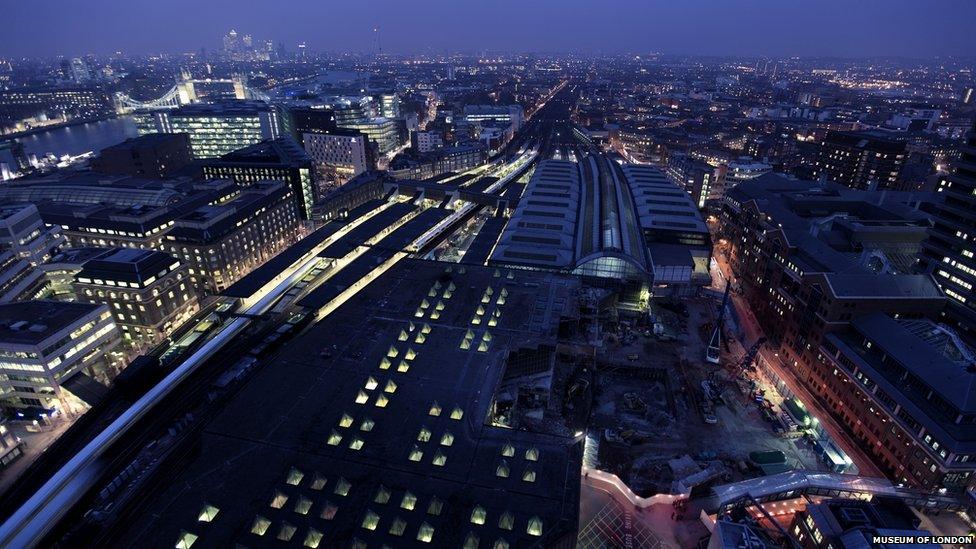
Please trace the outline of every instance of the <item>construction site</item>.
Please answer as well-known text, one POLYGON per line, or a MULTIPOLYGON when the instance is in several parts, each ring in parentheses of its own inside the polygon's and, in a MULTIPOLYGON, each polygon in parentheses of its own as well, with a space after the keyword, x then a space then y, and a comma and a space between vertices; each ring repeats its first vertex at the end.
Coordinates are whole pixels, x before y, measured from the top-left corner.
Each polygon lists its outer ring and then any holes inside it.
MULTIPOLYGON (((795 422, 772 415, 770 401, 776 397, 756 399, 762 389, 745 375, 751 367, 750 349, 744 349, 735 336, 732 319, 723 319, 719 365, 704 359, 719 320, 722 295, 707 291, 700 297, 650 299, 646 315, 623 311, 593 295, 599 292, 590 289, 591 319, 584 314, 580 326, 589 326, 590 348, 575 355, 577 364, 565 364, 555 382, 563 386, 565 416, 586 422, 588 450, 589 466, 619 476, 638 496, 649 497, 658 494, 688 495, 693 490, 705 490, 712 485, 795 469, 828 470, 800 433, 795 422)), ((521 401, 527 402, 524 386, 521 401)))

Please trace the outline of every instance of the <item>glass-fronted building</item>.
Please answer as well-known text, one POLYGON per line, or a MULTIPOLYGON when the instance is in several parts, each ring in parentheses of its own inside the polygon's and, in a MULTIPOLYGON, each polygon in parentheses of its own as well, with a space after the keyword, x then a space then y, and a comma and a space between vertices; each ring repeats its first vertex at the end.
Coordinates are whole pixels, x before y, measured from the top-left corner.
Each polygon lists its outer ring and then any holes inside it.
POLYGON ((151 133, 186 133, 189 137, 193 158, 214 158, 267 139, 277 139, 281 133, 280 115, 275 107, 259 101, 233 101, 222 103, 189 105, 172 110, 160 110, 137 113, 134 116, 140 136, 151 133))

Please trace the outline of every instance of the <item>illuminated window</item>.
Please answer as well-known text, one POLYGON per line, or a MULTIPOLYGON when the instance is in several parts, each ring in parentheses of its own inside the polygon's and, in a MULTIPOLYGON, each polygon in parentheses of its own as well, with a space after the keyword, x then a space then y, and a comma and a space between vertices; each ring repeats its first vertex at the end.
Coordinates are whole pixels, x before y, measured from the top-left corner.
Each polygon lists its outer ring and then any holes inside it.
POLYGON ((276 491, 271 503, 269 504, 273 508, 280 509, 286 504, 288 500, 288 496, 280 491, 276 491))
POLYGON ((534 536, 541 536, 542 534, 543 525, 541 520, 538 516, 534 516, 528 520, 528 524, 526 530, 527 534, 534 536))
POLYGON ((526 469, 523 473, 522 478, 523 481, 533 483, 536 479, 536 474, 534 470, 530 469, 526 469))
POLYGON ((368 401, 369 397, 369 395, 363 391, 361 389, 357 394, 355 401, 358 404, 363 404, 368 401))
POLYGON ((300 471, 291 467, 286 478, 286 483, 293 486, 297 486, 301 482, 305 475, 300 471))
POLYGON ((365 389, 371 391, 375 389, 378 385, 378 383, 376 379, 371 376, 367 379, 367 381, 365 385, 365 389))
POLYGON ((459 407, 455 407, 451 413, 450 417, 454 420, 458 420, 462 419, 464 411, 459 407))
POLYGON ((510 457, 514 456, 515 452, 515 448, 510 443, 506 443, 502 450, 501 455, 506 457, 510 457))
POLYGON ((343 428, 347 428, 353 424, 353 418, 347 414, 343 414, 338 425, 343 428))
POLYGON ((510 468, 505 460, 501 460, 499 464, 496 469, 496 476, 503 478, 509 477, 510 472, 510 468))
POLYGON ((318 473, 316 473, 310 486, 310 489, 318 491, 323 489, 327 482, 327 478, 323 476, 318 473))
POLYGON ((381 504, 386 504, 389 500, 391 496, 389 489, 382 485, 380 485, 374 498, 374 502, 381 504))
POLYGON ((375 406, 382 408, 384 408, 388 405, 389 399, 385 394, 379 394, 376 399, 375 406))
POLYGON ((294 511, 299 514, 304 515, 308 514, 309 510, 310 510, 312 505, 312 501, 304 496, 300 496, 295 505, 294 511))
POLYGON ((251 533, 259 536, 263 536, 267 531, 271 525, 271 521, 259 515, 256 516, 251 529, 251 533))
POLYGON ((198 538, 198 536, 189 532, 182 530, 175 545, 176 549, 190 549, 195 542, 198 538))
POLYGON ((346 496, 351 488, 351 484, 344 477, 340 477, 337 482, 334 493, 341 496, 346 496))
POLYGON ((506 511, 502 513, 499 519, 498 528, 506 530, 512 530, 514 527, 514 515, 510 512, 506 511))
POLYGON ((288 523, 284 523, 280 529, 278 534, 277 539, 284 541, 290 541, 297 529, 296 527, 288 523))
POLYGON ((396 383, 391 380, 389 380, 386 385, 384 389, 384 391, 391 394, 395 392, 397 388, 397 387, 396 383))
POLYGON ((539 456, 539 452, 537 448, 533 447, 526 450, 525 455, 525 459, 531 461, 538 461, 539 456))
POLYGON ((474 507, 470 517, 470 522, 474 524, 481 525, 485 524, 487 513, 486 509, 479 505, 474 507))
POLYGON ((427 509, 427 513, 434 516, 438 516, 441 514, 443 507, 443 503, 440 499, 435 496, 430 502, 427 509))
POLYGON ((364 446, 364 441, 356 436, 349 444, 349 448, 356 451, 360 450, 364 446))
POLYGON ((446 461, 446 456, 441 450, 437 450, 431 463, 436 466, 441 466, 445 465, 446 461))
POLYGON ((368 530, 375 530, 379 522, 380 517, 376 513, 371 510, 368 510, 361 524, 361 527, 368 530))
POLYGON ((305 547, 308 547, 314 549, 318 547, 321 542, 323 538, 323 533, 313 528, 310 528, 307 534, 303 543, 305 547))
POLYGON ((418 432, 417 440, 421 442, 426 442, 430 440, 431 436, 431 431, 425 427, 422 427, 419 433, 418 432))
POLYGON ((479 539, 473 532, 469 532, 466 537, 464 542, 463 549, 478 549, 479 543, 479 539))
POLYGON ((340 443, 342 439, 342 435, 334 430, 333 429, 327 441, 327 445, 336 446, 340 443))
POLYGON ((389 530, 389 534, 397 536, 402 536, 406 528, 407 524, 402 518, 396 517, 392 523, 389 530))
POLYGON ((430 543, 433 537, 434 532, 434 528, 430 525, 424 521, 418 529, 417 540, 426 543, 430 543))
POLYGON ((205 504, 201 510, 198 516, 198 520, 201 522, 211 522, 215 519, 219 512, 218 508, 214 506, 209 504, 205 504))
POLYGON ((322 511, 320 517, 325 520, 333 520, 338 511, 338 507, 334 504, 327 501, 324 506, 322 511))
POLYGON ((432 416, 439 416, 441 413, 442 409, 439 404, 435 401, 434 401, 431 406, 429 411, 429 415, 432 416))
POLYGON ((440 442, 442 446, 450 447, 453 443, 455 437, 449 432, 445 432, 442 436, 440 442))
POLYGON ((374 421, 367 417, 363 419, 360 425, 360 430, 366 432, 370 432, 375 425, 374 421))
POLYGON ((400 507, 406 510, 414 510, 417 500, 417 498, 409 491, 404 494, 400 507))
POLYGON ((408 457, 410 461, 418 462, 422 459, 423 453, 415 444, 411 450, 408 457))

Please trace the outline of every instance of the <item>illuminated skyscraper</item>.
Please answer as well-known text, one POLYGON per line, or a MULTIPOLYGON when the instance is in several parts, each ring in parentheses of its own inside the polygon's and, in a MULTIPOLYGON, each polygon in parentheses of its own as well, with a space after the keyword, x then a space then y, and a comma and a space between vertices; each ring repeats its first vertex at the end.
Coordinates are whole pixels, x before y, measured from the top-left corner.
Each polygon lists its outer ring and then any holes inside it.
POLYGON ((948 174, 940 179, 938 190, 945 198, 938 208, 929 238, 924 244, 923 261, 935 276, 936 280, 951 301, 947 313, 959 331, 969 339, 976 338, 976 254, 976 126, 961 148, 961 156, 948 174))

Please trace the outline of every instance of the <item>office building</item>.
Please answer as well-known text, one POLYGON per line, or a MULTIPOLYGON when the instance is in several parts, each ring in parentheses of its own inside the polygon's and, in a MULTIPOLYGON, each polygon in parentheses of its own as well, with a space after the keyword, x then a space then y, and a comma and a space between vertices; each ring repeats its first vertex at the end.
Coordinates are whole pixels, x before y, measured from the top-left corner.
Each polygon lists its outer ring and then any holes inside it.
POLYGON ((320 176, 328 181, 342 184, 375 166, 375 154, 371 143, 365 134, 356 131, 340 130, 333 130, 328 133, 304 133, 303 138, 305 150, 316 166, 320 176))
POLYGON ((13 126, 19 121, 35 118, 57 118, 66 117, 70 120, 79 119, 95 119, 114 114, 114 105, 107 92, 96 87, 33 88, 0 89, 0 125, 13 126))
POLYGON ((415 153, 411 148, 393 158, 389 166, 389 173, 398 179, 428 179, 445 173, 466 171, 486 163, 488 158, 488 151, 484 146, 480 145, 465 145, 443 148, 426 153, 415 153))
POLYGON ((373 118, 366 121, 350 122, 340 122, 339 126, 344 129, 359 132, 366 135, 371 142, 375 143, 379 155, 386 155, 400 149, 406 142, 406 135, 405 126, 402 120, 383 118, 373 118))
POLYGON ((173 226, 167 231, 159 249, 179 258, 187 267, 189 278, 199 295, 217 294, 297 240, 304 234, 302 219, 291 188, 281 182, 268 181, 251 184, 230 199, 203 205, 193 210, 180 212, 173 226))
POLYGON ((0 472, 4 471, 8 466, 24 455, 24 444, 22 440, 12 432, 6 424, 0 422, 0 472))
POLYGON ((622 127, 617 132, 617 138, 625 151, 629 160, 636 162, 660 165, 664 165, 668 152, 667 146, 651 130, 640 127, 622 127))
MULTIPOLYGON (((872 404, 860 388, 866 385, 864 368, 831 366, 831 361, 850 361, 838 355, 836 339, 844 330, 857 330, 879 315, 889 315, 903 320, 937 318, 947 301, 930 275, 913 273, 914 262, 929 229, 929 216, 918 209, 918 197, 909 193, 890 193, 880 201, 869 191, 856 191, 835 183, 790 180, 772 173, 737 186, 726 194, 722 218, 722 233, 729 243, 729 261, 737 288, 749 303, 779 362, 770 366, 795 391, 798 386, 821 400, 838 423, 847 424, 862 449, 892 478, 912 484, 932 487, 933 463, 909 472, 902 467, 914 467, 913 458, 929 460, 912 443, 925 436, 918 423, 903 432, 883 416, 885 408, 872 404), (855 377, 860 385, 844 385, 847 375, 855 377)), ((919 403, 909 406, 909 399, 891 391, 875 392, 876 378, 866 389, 910 418, 919 403)), ((890 351, 890 363, 915 364, 918 359, 905 350, 890 351)), ((911 339, 902 333, 898 337, 907 344, 911 339)), ((863 343, 864 337, 853 338, 863 343)))
POLYGON ((140 206, 124 207, 61 203, 41 203, 41 213, 46 222, 60 226, 69 246, 76 247, 126 247, 142 249, 158 249, 165 233, 172 225, 179 212, 168 206, 140 206))
POLYGON ((689 155, 684 153, 672 153, 668 159, 667 175, 671 180, 688 193, 694 203, 701 209, 705 207, 705 203, 710 198, 717 181, 716 169, 704 162, 693 158, 689 155))
POLYGON ((0 303, 37 299, 43 295, 46 283, 43 271, 39 268, 31 265, 27 260, 9 250, 0 252, 0 303))
MULTIPOLYGON (((874 538, 891 537, 915 538, 932 537, 932 532, 920 529, 921 520, 902 499, 891 497, 876 497, 871 500, 832 498, 816 503, 809 503, 801 510, 795 513, 788 529, 802 549, 858 549, 870 547, 894 547, 902 544, 877 543, 874 538)), ((938 549, 943 545, 932 543, 914 543, 911 545, 933 549, 938 549)))
POLYGON ((301 107, 289 107, 287 111, 286 123, 294 139, 307 148, 305 140, 305 134, 329 134, 338 129, 335 111, 331 108, 301 107))
POLYGON ((817 393, 837 409, 836 415, 850 431, 854 439, 889 478, 896 482, 929 490, 945 490, 959 495, 976 486, 976 433, 972 428, 976 412, 974 356, 970 348, 962 344, 951 331, 925 319, 900 319, 878 312, 852 319, 848 328, 828 333, 817 351, 816 361, 811 364, 812 383, 821 385, 817 393))
POLYGON ((109 174, 126 175, 136 177, 165 179, 175 174, 191 163, 191 153, 189 136, 185 134, 152 133, 129 139, 118 144, 104 149, 90 163, 92 169, 97 172, 109 174))
POLYGON ((94 379, 105 382, 115 375, 121 362, 115 350, 120 342, 120 333, 108 308, 102 304, 74 303, 42 300, 0 304, 0 369, 0 397, 4 406, 12 408, 37 408, 47 411, 57 410, 71 412, 81 411, 82 403, 64 387, 77 375, 86 375, 94 379))
POLYGON ((69 63, 70 67, 70 76, 72 81, 76 84, 84 84, 92 80, 92 73, 86 62, 82 59, 77 57, 71 59, 69 63))
POLYGON ((936 276, 936 280, 949 299, 950 305, 946 311, 947 319, 968 341, 976 341, 976 243, 976 128, 967 137, 958 161, 954 163, 948 174, 939 177, 939 191, 944 198, 934 217, 934 225, 924 246, 922 261, 926 268, 936 276))
POLYGON ((65 244, 66 240, 58 227, 50 227, 44 223, 36 205, 28 203, 9 203, 0 205, 0 251, 9 251, 28 262, 32 266, 40 265, 49 259, 57 248, 65 244))
POLYGON ((75 277, 74 292, 81 302, 107 305, 115 318, 125 342, 135 351, 142 351, 156 345, 195 313, 199 308, 195 291, 190 282, 186 265, 181 261, 166 253, 158 251, 118 248, 88 261, 75 277))
POLYGON ((61 250, 47 262, 37 269, 43 274, 44 284, 43 291, 41 295, 44 299, 51 299, 67 301, 74 301, 76 298, 73 287, 76 275, 80 272, 88 260, 93 259, 106 253, 111 248, 97 247, 85 247, 81 248, 66 248, 61 250))
POLYGON ((230 179, 242 187, 246 187, 258 181, 277 180, 285 183, 292 189, 292 196, 298 205, 303 219, 311 219, 312 204, 318 199, 317 190, 314 184, 316 177, 312 160, 301 146, 288 136, 259 142, 222 155, 217 159, 203 161, 202 166, 203 176, 208 179, 230 179))
POLYGON ((524 121, 524 113, 521 105, 466 105, 463 110, 463 114, 466 121, 473 124, 486 125, 498 125, 511 127, 513 131, 518 131, 521 127, 524 121))
POLYGON ((157 180, 84 171, 62 170, 36 177, 20 178, 0 185, 0 202, 41 204, 47 202, 95 205, 134 206, 162 206, 175 204, 201 189, 214 184, 190 181, 189 179, 157 180))
POLYGON ((901 189, 899 184, 901 172, 907 157, 905 142, 893 139, 880 132, 844 132, 830 131, 822 142, 814 165, 814 177, 827 179, 855 189, 901 189))
POLYGON ((416 131, 411 134, 411 146, 419 152, 424 153, 429 152, 444 146, 443 135, 438 131, 429 131, 416 131))
POLYGON ((379 94, 376 99, 378 106, 379 116, 381 117, 393 119, 400 118, 401 113, 400 108, 400 101, 396 92, 390 92, 379 94))
POLYGON ((749 181, 772 171, 772 166, 766 163, 753 161, 747 157, 736 161, 732 161, 728 163, 724 172, 724 176, 720 179, 718 184, 713 190, 712 197, 719 200, 723 198, 725 193, 729 190, 746 181, 749 181))
POLYGON ((197 159, 215 158, 266 139, 277 139, 281 133, 281 123, 278 109, 261 101, 238 100, 215 103, 185 105, 176 109, 142 112, 133 114, 140 135, 152 133, 183 133, 189 136, 193 157, 197 159))

